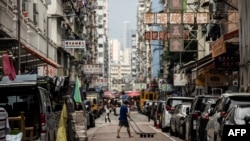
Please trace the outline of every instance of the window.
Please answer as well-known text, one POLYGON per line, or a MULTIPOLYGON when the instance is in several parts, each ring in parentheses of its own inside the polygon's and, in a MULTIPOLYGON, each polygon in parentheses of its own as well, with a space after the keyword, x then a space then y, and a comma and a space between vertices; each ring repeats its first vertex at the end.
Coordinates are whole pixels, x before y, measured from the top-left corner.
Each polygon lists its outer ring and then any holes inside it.
POLYGON ((103 52, 99 52, 99 57, 103 57, 103 52))
POLYGON ((99 46, 98 44, 99 48, 103 48, 103 44, 99 44, 99 46))
POLYGON ((38 21, 39 19, 37 7, 36 3, 33 3, 33 19, 34 25, 38 25, 38 21))

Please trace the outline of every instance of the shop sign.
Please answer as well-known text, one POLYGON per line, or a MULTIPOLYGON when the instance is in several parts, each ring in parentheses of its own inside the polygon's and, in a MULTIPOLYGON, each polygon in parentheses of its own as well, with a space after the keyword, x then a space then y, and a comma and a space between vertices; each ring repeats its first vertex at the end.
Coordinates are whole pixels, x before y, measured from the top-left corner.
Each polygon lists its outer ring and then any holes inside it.
POLYGON ((46 76, 53 77, 57 75, 57 69, 49 65, 46 65, 38 67, 38 75, 41 76, 46 76))
POLYGON ((94 86, 109 86, 107 85, 108 83, 108 79, 106 78, 95 78, 97 79, 93 79, 92 78, 91 83, 93 83, 94 86))
POLYGON ((183 39, 170 39, 170 51, 173 52, 179 52, 184 51, 184 44, 183 39))
POLYGON ((169 39, 169 33, 164 31, 148 31, 144 33, 144 39, 147 40, 165 40, 165 41, 169 39))
POLYGON ((212 47, 212 58, 214 58, 222 54, 226 53, 226 49, 224 39, 222 36, 221 38, 220 38, 211 45, 212 47))
POLYGON ((156 13, 156 23, 159 24, 167 24, 168 20, 167 19, 167 13, 156 13))
POLYGON ((222 75, 220 75, 216 74, 218 75, 213 74, 209 74, 208 76, 207 74, 207 81, 206 81, 208 86, 224 86, 225 80, 224 76, 222 75))
POLYGON ((74 49, 72 48, 86 49, 86 45, 84 40, 67 40, 65 41, 64 42, 64 48, 65 48, 74 49))
POLYGON ((208 13, 204 12, 200 12, 196 14, 196 23, 199 24, 205 24, 209 23, 208 13))
POLYGON ((194 18, 195 20, 194 13, 188 12, 187 13, 183 13, 183 23, 188 24, 194 24, 195 23, 194 18))
POLYGON ((171 24, 170 27, 170 38, 181 38, 183 35, 183 25, 177 24, 171 24))
POLYGON ((83 68, 84 74, 102 74, 103 73, 102 70, 102 65, 98 64, 94 64, 96 65, 84 65, 83 68))
POLYGON ((172 11, 181 11, 182 10, 183 0, 168 0, 168 8, 172 11))
POLYGON ((125 79, 113 79, 112 82, 114 84, 125 84, 125 79))
POLYGON ((182 23, 181 18, 182 16, 181 15, 183 14, 179 13, 170 13, 170 24, 178 24, 182 23))
POLYGON ((144 24, 154 24, 154 13, 145 13, 144 16, 144 24))
POLYGON ((174 76, 174 86, 185 86, 187 83, 187 79, 185 74, 183 73, 175 73, 174 76))

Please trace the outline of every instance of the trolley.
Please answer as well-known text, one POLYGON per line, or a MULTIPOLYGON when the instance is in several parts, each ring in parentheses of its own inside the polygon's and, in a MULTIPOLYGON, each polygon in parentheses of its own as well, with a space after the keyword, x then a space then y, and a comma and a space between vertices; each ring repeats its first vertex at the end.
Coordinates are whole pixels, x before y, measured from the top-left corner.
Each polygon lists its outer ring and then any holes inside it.
POLYGON ((153 138, 156 133, 149 133, 142 131, 136 123, 132 120, 127 122, 129 123, 130 127, 131 126, 135 133, 140 135, 140 138, 153 138), (132 124, 133 122, 133 126, 132 124))

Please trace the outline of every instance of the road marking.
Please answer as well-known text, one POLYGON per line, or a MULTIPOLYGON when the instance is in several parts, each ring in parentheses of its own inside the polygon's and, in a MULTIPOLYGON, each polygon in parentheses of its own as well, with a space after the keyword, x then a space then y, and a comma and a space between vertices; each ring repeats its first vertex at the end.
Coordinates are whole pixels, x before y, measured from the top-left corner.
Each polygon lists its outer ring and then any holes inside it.
POLYGON ((154 126, 150 125, 149 127, 156 131, 157 132, 162 134, 168 138, 173 141, 177 141, 176 140, 168 135, 168 134, 161 131, 159 130, 161 129, 156 129, 154 126))

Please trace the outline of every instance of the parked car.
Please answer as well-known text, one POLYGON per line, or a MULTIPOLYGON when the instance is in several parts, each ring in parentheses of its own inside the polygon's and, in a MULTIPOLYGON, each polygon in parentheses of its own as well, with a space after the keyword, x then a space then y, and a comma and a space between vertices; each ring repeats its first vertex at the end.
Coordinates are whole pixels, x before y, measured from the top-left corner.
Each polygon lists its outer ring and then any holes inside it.
POLYGON ((205 129, 209 120, 209 109, 214 107, 216 102, 218 99, 218 97, 213 98, 209 99, 205 105, 204 104, 202 108, 201 109, 201 114, 198 118, 197 121, 196 136, 196 140, 199 141, 206 141, 206 131, 205 129))
POLYGON ((186 118, 186 109, 191 107, 191 103, 189 104, 177 104, 175 107, 175 111, 173 113, 171 118, 170 119, 170 135, 180 136, 182 139, 184 136, 184 131, 183 133, 184 129, 183 127, 185 116, 186 118))
POLYGON ((218 135, 219 135, 217 139, 217 140, 224 141, 223 135, 224 127, 228 125, 250 125, 250 104, 239 104, 241 105, 236 105, 232 108, 231 109, 228 113, 224 120, 222 121, 220 130, 218 135))
POLYGON ((158 103, 157 103, 155 111, 153 115, 154 125, 154 126, 158 126, 156 127, 161 128, 161 123, 162 115, 163 107, 162 109, 162 104, 166 102, 164 101, 158 101, 158 103))
POLYGON ((217 137, 220 131, 220 124, 224 118, 225 118, 228 113, 230 109, 236 105, 241 104, 250 104, 250 93, 225 93, 221 95, 221 96, 217 101, 214 109, 212 108, 210 109, 210 113, 208 113, 212 116, 209 116, 209 120, 206 127, 207 133, 207 139, 208 141, 212 141, 217 140, 217 137))
POLYGON ((208 101, 215 98, 215 96, 207 95, 197 95, 199 96, 195 96, 190 108, 187 108, 187 112, 186 110, 187 115, 184 122, 185 122, 185 140, 189 141, 194 140, 196 139, 196 135, 197 123, 198 118, 201 116, 201 110, 203 106, 207 104, 208 101))
POLYGON ((188 104, 192 103, 193 99, 192 97, 168 97, 165 102, 165 103, 162 104, 162 109, 163 107, 162 112, 163 110, 162 115, 161 127, 162 131, 167 131, 169 129, 170 125, 170 119, 175 109, 173 108, 178 104, 188 104))
MULTIPOLYGON (((3 77, 2 81, 0 83, 0 89, 1 93, 0 100, 0 105, 5 108, 8 113, 9 117, 15 117, 20 116, 20 112, 24 112, 25 120, 25 127, 34 127, 33 134, 33 139, 31 140, 51 141, 55 140, 56 136, 56 122, 54 110, 55 110, 51 100, 52 98, 50 93, 45 86, 40 83, 40 81, 44 81, 44 79, 40 79, 35 75, 17 75, 16 79, 17 81, 10 81, 8 76, 3 77)), ((31 138, 27 135, 26 139, 31 138)), ((47 83, 42 83, 45 84, 47 83)))

